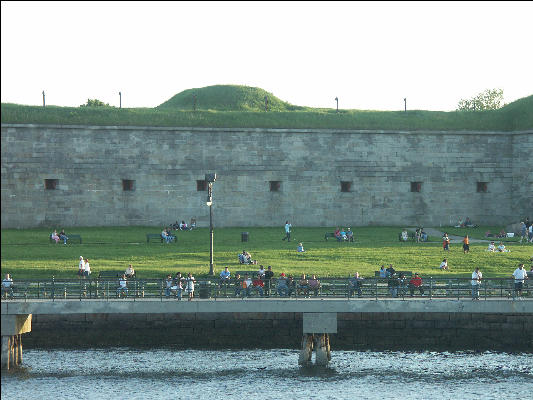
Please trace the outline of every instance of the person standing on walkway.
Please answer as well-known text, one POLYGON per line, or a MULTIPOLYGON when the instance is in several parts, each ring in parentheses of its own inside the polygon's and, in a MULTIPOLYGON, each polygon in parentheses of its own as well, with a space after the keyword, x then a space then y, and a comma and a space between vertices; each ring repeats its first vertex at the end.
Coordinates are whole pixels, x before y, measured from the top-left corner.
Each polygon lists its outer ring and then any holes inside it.
POLYGON ((287 240, 289 243, 290 241, 290 231, 292 226, 289 222, 288 219, 285 224, 285 236, 282 240, 288 239, 287 240))
POLYGON ((514 285, 513 300, 518 297, 519 300, 523 299, 522 298, 522 291, 525 278, 526 279, 528 279, 528 275, 524 267, 524 264, 519 264, 518 268, 514 271, 512 275, 515 280, 514 285))
POLYGON ((463 248, 464 254, 468 253, 469 251, 469 240, 468 235, 465 235, 463 241, 463 248))
POLYGON ((479 287, 481 283, 482 278, 482 274, 479 268, 480 267, 476 267, 474 272, 472 274, 472 282, 471 280, 472 288, 472 300, 479 300, 479 287))

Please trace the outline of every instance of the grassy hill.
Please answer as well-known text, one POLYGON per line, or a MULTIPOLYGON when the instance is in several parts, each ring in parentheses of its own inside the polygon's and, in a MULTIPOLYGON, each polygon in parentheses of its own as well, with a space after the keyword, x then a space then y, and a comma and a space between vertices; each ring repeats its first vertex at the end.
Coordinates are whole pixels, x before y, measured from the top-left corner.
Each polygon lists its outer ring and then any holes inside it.
POLYGON ((78 107, 38 106, 28 106, 6 103, 1 104, 1 123, 10 123, 115 126, 208 127, 243 128, 330 129, 409 130, 455 131, 459 130, 486 131, 516 131, 533 129, 533 95, 516 101, 498 110, 471 112, 446 112, 417 110, 401 111, 372 111, 350 110, 321 109, 295 106, 281 100, 270 93, 258 88, 232 85, 217 85, 198 89, 185 90, 155 108, 78 107), (268 112, 264 111, 264 97, 268 96, 268 112), (194 96, 196 94, 196 110, 193 110, 194 96))

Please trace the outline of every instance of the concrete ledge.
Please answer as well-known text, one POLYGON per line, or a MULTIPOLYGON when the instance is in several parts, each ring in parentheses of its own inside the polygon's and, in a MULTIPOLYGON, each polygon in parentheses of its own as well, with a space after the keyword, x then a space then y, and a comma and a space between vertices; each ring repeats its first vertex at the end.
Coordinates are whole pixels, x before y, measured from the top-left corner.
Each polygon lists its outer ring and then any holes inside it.
POLYGON ((12 301, 3 301, 1 305, 1 315, 32 314, 112 314, 121 313, 134 314, 189 313, 305 313, 459 313, 520 314, 533 314, 533 300, 515 301, 499 299, 474 301, 467 299, 456 300, 448 299, 386 300, 304 299, 300 300, 288 299, 279 300, 275 299, 241 300, 195 300, 191 302, 183 301, 161 301, 153 299, 133 300, 118 299, 109 301, 101 300, 70 300, 50 301, 36 300, 24 302, 12 301))

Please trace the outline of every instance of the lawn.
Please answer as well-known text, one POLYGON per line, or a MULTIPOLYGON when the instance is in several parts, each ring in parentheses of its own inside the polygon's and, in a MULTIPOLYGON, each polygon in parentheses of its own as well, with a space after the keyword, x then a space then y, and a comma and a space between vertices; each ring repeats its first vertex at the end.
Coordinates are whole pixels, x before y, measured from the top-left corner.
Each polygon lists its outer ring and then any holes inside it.
MULTIPOLYGON (((515 239, 507 242, 510 253, 486 253, 487 243, 473 243, 469 254, 463 254, 461 244, 452 244, 450 252, 443 253, 440 237, 431 237, 428 243, 398 243, 399 227, 363 227, 355 229, 356 243, 340 243, 333 239, 324 240, 324 232, 332 232, 334 228, 294 228, 292 242, 281 241, 285 231, 281 228, 215 228, 214 239, 214 255, 215 271, 217 275, 227 265, 231 271, 256 269, 257 266, 239 266, 237 255, 245 249, 264 266, 271 265, 276 275, 282 272, 289 274, 314 273, 322 277, 344 277, 357 271, 364 276, 373 276, 381 264, 392 264, 398 270, 409 270, 427 276, 447 275, 457 277, 468 277, 475 267, 479 266, 486 277, 509 277, 519 263, 525 263, 529 271, 529 261, 533 253, 533 244, 518 244, 515 239), (451 271, 440 271, 438 267, 443 257, 447 257, 451 271), (296 253, 297 242, 303 242, 306 253, 296 253), (244 231, 249 232, 249 242, 242 243, 240 234, 244 231)), ((19 230, 10 229, 1 231, 1 274, 11 273, 15 279, 75 278, 80 254, 89 259, 94 276, 101 270, 125 270, 128 264, 132 264, 141 278, 160 278, 178 271, 184 273, 191 272, 198 277, 207 276, 209 271, 209 230, 205 228, 187 232, 178 232, 178 243, 164 244, 157 242, 146 243, 146 233, 159 233, 159 227, 81 227, 66 229, 66 233, 81 234, 84 244, 61 244, 49 243, 49 230, 43 228, 19 230)), ((483 232, 496 227, 480 227, 478 231, 483 232)), ((444 226, 442 230, 453 231, 444 226)))

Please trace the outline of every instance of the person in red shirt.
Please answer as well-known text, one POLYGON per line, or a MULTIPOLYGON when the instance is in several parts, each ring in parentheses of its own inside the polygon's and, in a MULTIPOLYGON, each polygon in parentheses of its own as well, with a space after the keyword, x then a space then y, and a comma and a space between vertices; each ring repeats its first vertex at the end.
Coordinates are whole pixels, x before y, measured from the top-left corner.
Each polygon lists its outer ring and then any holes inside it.
POLYGON ((252 283, 253 288, 258 292, 261 297, 263 297, 263 291, 264 283, 261 278, 260 274, 258 274, 257 277, 252 283))
POLYGON ((423 295, 424 291, 422 287, 422 282, 423 284, 422 278, 417 274, 419 273, 415 273, 415 274, 411 279, 409 283, 410 295, 412 298, 414 294, 414 292, 417 288, 419 290, 421 295, 423 295))

